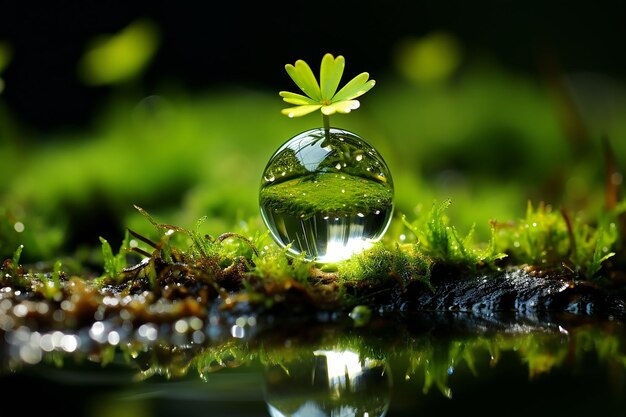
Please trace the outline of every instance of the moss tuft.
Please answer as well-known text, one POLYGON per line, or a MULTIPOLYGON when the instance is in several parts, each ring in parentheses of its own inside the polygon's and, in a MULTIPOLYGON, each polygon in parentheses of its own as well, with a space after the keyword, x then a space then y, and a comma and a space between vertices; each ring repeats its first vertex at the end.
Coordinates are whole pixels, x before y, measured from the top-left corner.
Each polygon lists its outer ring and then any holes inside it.
POLYGON ((389 249, 380 242, 371 248, 355 256, 338 266, 337 274, 340 282, 361 281, 373 283, 383 283, 388 280, 397 280, 403 286, 414 280, 421 280, 429 285, 431 260, 418 251, 415 245, 397 245, 389 249))

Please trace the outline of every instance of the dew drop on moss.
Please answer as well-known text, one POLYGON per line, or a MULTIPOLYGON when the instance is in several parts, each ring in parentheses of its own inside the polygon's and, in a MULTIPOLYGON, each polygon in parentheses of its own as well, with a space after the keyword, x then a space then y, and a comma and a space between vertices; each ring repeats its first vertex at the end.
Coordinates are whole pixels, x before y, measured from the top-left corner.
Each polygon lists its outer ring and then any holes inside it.
POLYGON ((259 198, 260 210, 264 221, 276 242, 282 247, 288 247, 289 252, 294 255, 304 254, 304 258, 322 263, 341 261, 369 247, 383 236, 390 223, 394 208, 394 189, 391 173, 382 156, 366 141, 350 131, 332 128, 327 131, 321 127, 303 132, 284 143, 271 157, 262 175, 259 198))

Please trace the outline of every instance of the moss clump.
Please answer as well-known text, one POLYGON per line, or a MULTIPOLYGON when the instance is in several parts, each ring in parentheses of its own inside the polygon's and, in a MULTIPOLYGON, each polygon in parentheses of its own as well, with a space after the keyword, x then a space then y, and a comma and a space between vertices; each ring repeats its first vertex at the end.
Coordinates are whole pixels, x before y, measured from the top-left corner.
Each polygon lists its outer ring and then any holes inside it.
POLYGON ((431 260, 418 251, 414 245, 398 245, 394 248, 388 248, 380 242, 371 248, 353 257, 339 265, 337 275, 342 282, 359 281, 385 283, 390 278, 398 282, 403 286, 414 280, 420 280, 430 286, 431 260))
POLYGON ((318 214, 337 216, 355 215, 357 213, 368 213, 387 210, 392 206, 393 190, 385 184, 360 177, 338 173, 322 173, 289 180, 276 184, 264 187, 260 193, 260 203, 267 210, 272 210, 305 218, 318 214))
POLYGON ((494 267, 496 263, 508 256, 504 251, 500 252, 496 251, 495 234, 495 229, 492 225, 492 235, 488 244, 478 245, 473 242, 474 227, 465 236, 461 235, 454 226, 451 226, 446 212, 452 201, 448 199, 440 203, 434 203, 430 211, 422 213, 414 220, 409 222, 404 215, 402 219, 405 226, 413 235, 416 246, 421 253, 436 262, 464 270, 475 271, 480 267, 494 267))

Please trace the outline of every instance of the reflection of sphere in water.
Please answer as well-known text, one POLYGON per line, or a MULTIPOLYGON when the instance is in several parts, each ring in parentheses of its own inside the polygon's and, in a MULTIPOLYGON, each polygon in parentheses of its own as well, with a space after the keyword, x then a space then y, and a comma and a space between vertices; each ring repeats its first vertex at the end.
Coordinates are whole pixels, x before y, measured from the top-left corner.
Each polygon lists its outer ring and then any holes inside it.
POLYGON ((354 417, 358 416, 381 417, 387 413, 390 400, 392 383, 391 374, 387 365, 383 360, 361 359, 357 353, 349 351, 315 351, 310 360, 302 360, 287 366, 288 372, 282 367, 274 366, 267 369, 265 377, 266 399, 271 417, 354 417))

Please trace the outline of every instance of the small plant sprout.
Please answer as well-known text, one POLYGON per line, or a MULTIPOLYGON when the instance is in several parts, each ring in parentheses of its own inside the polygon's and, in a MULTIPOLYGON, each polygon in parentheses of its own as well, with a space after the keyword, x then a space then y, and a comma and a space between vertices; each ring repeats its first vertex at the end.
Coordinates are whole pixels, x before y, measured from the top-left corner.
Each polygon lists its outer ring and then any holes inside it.
POLYGON ((320 110, 323 116, 323 122, 325 130, 330 130, 329 116, 336 113, 346 114, 358 108, 361 104, 356 98, 364 94, 372 88, 376 82, 369 79, 369 73, 363 72, 356 76, 337 92, 345 67, 345 59, 342 55, 335 57, 328 52, 322 59, 320 69, 320 79, 319 83, 309 65, 304 60, 297 60, 294 65, 288 63, 285 67, 286 71, 296 84, 306 95, 283 91, 279 93, 285 102, 296 106, 283 109, 282 113, 290 117, 299 117, 320 110))
POLYGON ((302 60, 285 66, 288 74, 306 95, 283 91, 279 92, 284 101, 296 106, 283 109, 282 113, 290 117, 299 117, 320 110, 323 117, 323 126, 305 131, 286 141, 271 157, 263 173, 259 196, 261 214, 274 240, 292 256, 303 255, 306 260, 329 264, 342 261, 370 247, 382 237, 390 223, 393 211, 393 183, 389 169, 381 155, 364 139, 352 132, 330 126, 329 116, 336 113, 346 114, 359 107, 358 97, 370 90, 375 84, 366 71, 358 75, 337 92, 345 66, 345 58, 326 53, 321 62, 319 83, 308 64, 302 60))

